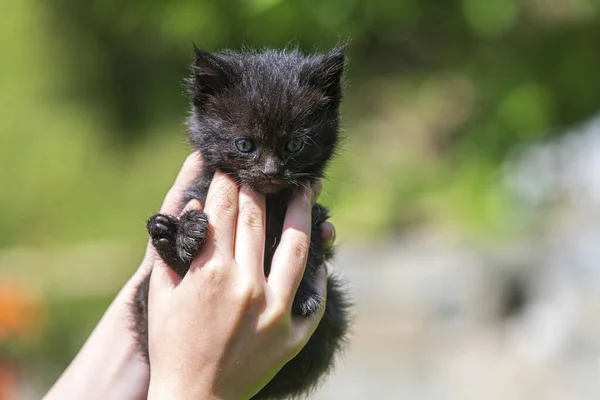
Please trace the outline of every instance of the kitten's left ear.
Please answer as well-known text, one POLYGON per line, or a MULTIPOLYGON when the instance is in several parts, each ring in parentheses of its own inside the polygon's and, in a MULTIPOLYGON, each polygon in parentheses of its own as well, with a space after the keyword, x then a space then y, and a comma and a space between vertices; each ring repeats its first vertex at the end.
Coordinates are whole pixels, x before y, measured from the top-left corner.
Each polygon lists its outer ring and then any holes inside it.
POLYGON ((194 101, 198 105, 204 102, 208 97, 217 93, 230 85, 233 81, 235 75, 231 66, 220 57, 198 48, 194 45, 195 58, 192 67, 192 76, 189 82, 188 90, 194 101))
POLYGON ((337 102, 341 99, 341 80, 345 63, 345 56, 346 46, 341 46, 334 49, 327 54, 323 56, 315 62, 305 66, 301 74, 301 83, 315 87, 323 91, 326 97, 337 102))

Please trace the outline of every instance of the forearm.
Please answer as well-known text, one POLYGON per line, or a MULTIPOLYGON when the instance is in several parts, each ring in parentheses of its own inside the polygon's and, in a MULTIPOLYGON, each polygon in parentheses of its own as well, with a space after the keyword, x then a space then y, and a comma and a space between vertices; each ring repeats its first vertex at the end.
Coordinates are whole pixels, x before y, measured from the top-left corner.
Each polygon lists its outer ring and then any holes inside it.
POLYGON ((128 321, 128 305, 139 278, 137 272, 116 297, 82 348, 66 370, 45 397, 46 400, 73 398, 99 399, 142 399, 146 397, 149 380, 149 368, 141 360, 138 354, 135 341, 129 330, 128 321))
MULTIPOLYGON (((130 328, 130 305, 138 285, 147 275, 151 268, 153 255, 152 246, 148 244, 145 257, 137 271, 125 285, 108 309, 76 357, 45 397, 46 400, 63 399, 124 399, 146 399, 150 377, 149 367, 141 359, 137 351, 137 344, 130 328)), ((201 168, 201 161, 196 152, 187 158, 173 186, 169 191, 159 212, 169 214, 177 213, 185 190, 189 187, 201 168)))

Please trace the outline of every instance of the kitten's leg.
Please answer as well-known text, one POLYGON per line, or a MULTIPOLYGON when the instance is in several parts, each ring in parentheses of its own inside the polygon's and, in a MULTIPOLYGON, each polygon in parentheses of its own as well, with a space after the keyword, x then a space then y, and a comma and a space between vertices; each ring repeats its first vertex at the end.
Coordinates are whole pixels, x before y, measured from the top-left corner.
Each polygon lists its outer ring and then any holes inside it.
POLYGON ((138 346, 140 352, 144 361, 149 364, 148 345, 148 301, 150 281, 150 274, 148 274, 138 286, 135 293, 130 309, 132 314, 133 325, 133 329, 138 346))
POLYGON ((178 220, 173 216, 162 214, 156 214, 148 219, 147 224, 147 230, 151 238, 153 245, 162 259, 164 260, 166 264, 172 266, 174 269, 180 262, 176 249, 176 240, 178 228, 178 220))
POLYGON ((161 214, 156 214, 149 219, 147 225, 147 229, 153 244, 160 256, 165 262, 169 266, 181 276, 185 275, 194 257, 198 252, 205 238, 208 225, 208 221, 206 216, 202 211, 196 210, 190 210, 183 214, 179 220, 173 216, 161 214))
POLYGON ((208 218, 204 212, 197 210, 189 210, 180 217, 176 244, 178 257, 186 266, 186 271, 199 250, 207 235, 208 223, 208 218))

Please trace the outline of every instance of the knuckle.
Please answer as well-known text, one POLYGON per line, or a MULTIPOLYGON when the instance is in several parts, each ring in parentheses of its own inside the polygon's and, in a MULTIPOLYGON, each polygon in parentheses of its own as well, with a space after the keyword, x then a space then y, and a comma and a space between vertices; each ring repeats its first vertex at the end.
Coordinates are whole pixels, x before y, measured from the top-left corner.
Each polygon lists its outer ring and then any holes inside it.
POLYGON ((255 205, 251 203, 245 203, 240 206, 240 217, 242 222, 248 227, 254 230, 262 230, 264 226, 263 217, 260 209, 255 205))
POLYGON ((293 242, 291 249, 291 254, 294 260, 304 260, 307 258, 309 250, 309 244, 307 238, 303 234, 303 237, 298 239, 293 242))
POLYGON ((264 299, 264 293, 260 288, 259 290, 258 285, 255 285, 252 290, 248 292, 247 298, 250 303, 255 304, 262 304, 264 299))
POLYGON ((221 190, 213 197, 214 207, 216 213, 232 214, 235 210, 236 203, 233 199, 232 190, 224 188, 221 190))
POLYGON ((243 305, 248 306, 259 303, 264 299, 264 292, 259 284, 250 280, 246 280, 238 285, 237 296, 240 301, 243 305))
POLYGON ((286 305, 282 302, 276 302, 272 305, 270 313, 270 319, 276 323, 284 329, 288 329, 291 328, 291 312, 286 305))
POLYGON ((221 286, 225 280, 227 275, 225 267, 224 269, 221 263, 217 262, 209 262, 203 266, 203 272, 205 283, 209 286, 221 286))

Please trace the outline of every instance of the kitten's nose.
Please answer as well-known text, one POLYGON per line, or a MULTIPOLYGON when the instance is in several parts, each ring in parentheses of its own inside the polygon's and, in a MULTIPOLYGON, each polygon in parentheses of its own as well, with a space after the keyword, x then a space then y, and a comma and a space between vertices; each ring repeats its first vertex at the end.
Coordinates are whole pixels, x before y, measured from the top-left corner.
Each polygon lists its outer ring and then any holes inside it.
POLYGON ((276 161, 272 158, 268 158, 265 162, 261 170, 263 174, 269 177, 273 177, 277 175, 279 172, 279 168, 276 161))

